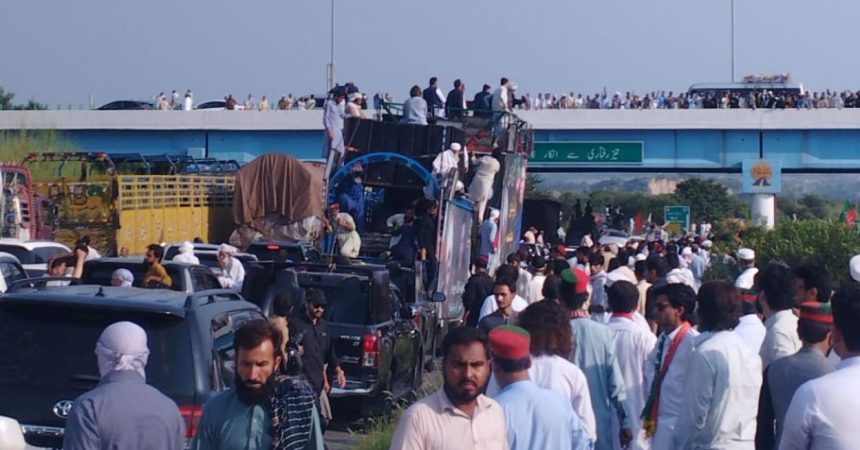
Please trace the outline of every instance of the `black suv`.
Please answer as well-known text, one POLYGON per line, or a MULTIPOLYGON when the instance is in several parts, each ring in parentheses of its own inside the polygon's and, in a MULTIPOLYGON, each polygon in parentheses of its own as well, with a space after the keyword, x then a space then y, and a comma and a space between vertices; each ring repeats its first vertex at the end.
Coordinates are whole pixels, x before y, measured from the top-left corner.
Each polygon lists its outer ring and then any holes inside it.
POLYGON ((319 251, 309 243, 303 243, 272 240, 257 240, 247 248, 246 253, 255 255, 259 261, 263 261, 267 262, 272 261, 280 263, 287 262, 299 263, 306 262, 315 263, 321 261, 321 255, 319 251))
MULTIPOLYGON (((132 272, 134 279, 133 286, 142 287, 142 283, 148 269, 147 264, 140 258, 105 257, 91 260, 84 263, 83 273, 81 279, 83 284, 95 284, 105 286, 110 286, 113 272, 118 269, 124 268, 132 272)), ((170 290, 189 293, 222 288, 216 275, 207 266, 172 262, 168 261, 162 264, 173 282, 170 290)))
POLYGON ((232 386, 234 373, 233 333, 240 325, 250 320, 264 318, 256 306, 243 300, 237 292, 223 290, 214 290, 190 294, 171 291, 82 285, 59 287, 12 287, 0 300, 0 415, 14 418, 22 424, 28 445, 61 449, 67 415, 74 399, 95 387, 100 379, 94 350, 96 341, 105 327, 117 321, 133 321, 147 330, 150 355, 146 369, 147 381, 176 402, 187 424, 188 438, 192 437, 202 413, 202 405, 217 392, 232 386))

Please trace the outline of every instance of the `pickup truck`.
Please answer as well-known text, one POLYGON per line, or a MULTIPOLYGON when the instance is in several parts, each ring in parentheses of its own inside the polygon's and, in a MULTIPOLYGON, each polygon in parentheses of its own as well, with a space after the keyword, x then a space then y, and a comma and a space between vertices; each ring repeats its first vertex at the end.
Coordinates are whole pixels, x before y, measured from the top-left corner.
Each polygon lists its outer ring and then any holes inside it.
MULTIPOLYGON (((120 268, 124 268, 132 272, 134 279, 133 286, 140 287, 148 269, 143 259, 139 258, 104 257, 85 262, 81 279, 82 284, 95 284, 105 286, 111 286, 111 277, 114 271, 120 268)), ((221 289, 221 285, 216 276, 209 267, 199 265, 171 262, 166 262, 162 264, 174 282, 170 290, 191 293, 214 289, 221 289)))
MULTIPOLYGON (((421 334, 421 317, 415 307, 409 305, 401 289, 391 281, 388 270, 378 270, 341 268, 344 272, 307 271, 305 266, 301 272, 285 268, 279 277, 281 288, 296 287, 303 289, 313 288, 323 291, 327 300, 326 318, 335 353, 346 375, 347 383, 345 387, 334 385, 330 394, 333 403, 348 402, 358 406, 365 418, 378 416, 390 417, 394 400, 406 396, 422 384, 425 349, 421 334)), ((269 301, 263 308, 264 313, 272 307, 269 301)), ((301 314, 303 309, 298 305, 294 314, 301 314)))

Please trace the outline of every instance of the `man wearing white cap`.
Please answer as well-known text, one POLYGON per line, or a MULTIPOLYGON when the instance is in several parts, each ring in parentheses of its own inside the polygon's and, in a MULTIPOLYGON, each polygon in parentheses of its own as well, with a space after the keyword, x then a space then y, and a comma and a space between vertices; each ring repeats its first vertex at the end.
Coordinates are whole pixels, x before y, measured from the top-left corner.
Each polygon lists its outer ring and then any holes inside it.
POLYGON ((139 326, 131 322, 117 322, 105 328, 98 340, 95 348, 101 380, 95 389, 84 394, 76 399, 67 420, 63 448, 69 450, 114 449, 153 449, 180 450, 184 448, 186 431, 184 421, 174 401, 146 383, 145 367, 149 356, 146 332, 139 326))
POLYGON ((194 245, 187 241, 185 241, 180 244, 178 254, 173 257, 172 261, 176 262, 192 264, 200 264, 199 260, 194 254, 194 245))
POLYGON ((737 253, 740 267, 742 271, 741 275, 736 278, 735 286, 740 289, 752 289, 754 285, 754 280, 755 276, 758 272, 758 270, 755 266, 755 253, 752 249, 746 248, 740 248, 737 253))
POLYGON ((849 263, 849 270, 850 278, 855 282, 860 282, 860 255, 855 255, 857 256, 852 257, 849 263))
POLYGON ((222 286, 226 289, 232 289, 241 292, 245 275, 245 271, 241 261, 235 258, 236 253, 239 252, 237 248, 227 244, 221 244, 218 251, 218 262, 221 269, 221 273, 218 278, 222 286))
POLYGON ((462 145, 455 142, 450 144, 450 148, 442 152, 437 155, 432 164, 433 170, 433 174, 442 180, 442 184, 446 186, 450 184, 448 180, 452 178, 460 163, 463 163, 464 172, 468 170, 468 160, 463 154, 462 145))
POLYGON ((111 282, 111 286, 122 287, 132 287, 134 280, 133 274, 127 269, 121 268, 116 270, 112 273, 111 282))

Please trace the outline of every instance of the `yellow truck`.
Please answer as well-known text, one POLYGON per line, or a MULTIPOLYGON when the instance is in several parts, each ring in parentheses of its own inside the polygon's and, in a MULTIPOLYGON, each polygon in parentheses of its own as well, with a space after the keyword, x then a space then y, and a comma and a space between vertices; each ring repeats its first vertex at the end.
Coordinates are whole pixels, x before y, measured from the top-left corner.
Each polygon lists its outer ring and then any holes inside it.
POLYGON ((142 254, 150 243, 174 242, 199 238, 206 242, 226 241, 233 228, 231 216, 236 163, 229 165, 215 164, 219 169, 213 171, 211 162, 185 158, 156 172, 143 158, 143 163, 131 164, 124 159, 119 165, 106 153, 33 153, 24 160, 33 175, 36 204, 42 218, 36 238, 55 240, 71 247, 80 236, 89 235, 95 248, 105 255, 114 255, 125 249, 131 254, 142 254))

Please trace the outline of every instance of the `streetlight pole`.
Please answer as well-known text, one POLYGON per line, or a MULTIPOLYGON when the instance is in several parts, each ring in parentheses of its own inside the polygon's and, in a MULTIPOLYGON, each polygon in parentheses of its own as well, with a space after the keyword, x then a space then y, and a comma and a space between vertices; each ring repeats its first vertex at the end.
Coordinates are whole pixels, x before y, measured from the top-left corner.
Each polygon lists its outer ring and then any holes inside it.
POLYGON ((334 47, 335 43, 335 1, 331 0, 331 8, 330 51, 330 61, 327 69, 327 92, 331 90, 334 86, 335 73, 334 47))
POLYGON ((735 25, 734 21, 735 15, 735 7, 734 9, 735 1, 731 0, 731 80, 734 84, 735 80, 735 25))

